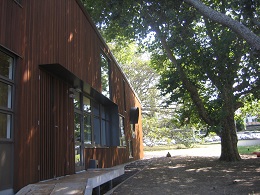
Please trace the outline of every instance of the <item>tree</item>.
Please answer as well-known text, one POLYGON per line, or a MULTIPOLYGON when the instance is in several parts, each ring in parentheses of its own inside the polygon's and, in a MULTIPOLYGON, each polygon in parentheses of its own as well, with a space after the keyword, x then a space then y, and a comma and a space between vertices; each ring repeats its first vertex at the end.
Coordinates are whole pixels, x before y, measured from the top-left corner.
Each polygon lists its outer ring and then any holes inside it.
MULTIPOLYGON (((152 62, 153 66, 161 76, 160 87, 164 95, 169 94, 172 102, 177 102, 184 105, 190 102, 194 103, 189 109, 196 108, 196 112, 202 121, 209 126, 209 130, 216 132, 221 138, 221 153, 220 160, 229 161, 241 160, 237 148, 237 140, 234 117, 234 112, 243 105, 240 98, 249 94, 259 98, 259 63, 256 56, 252 55, 250 46, 242 39, 238 37, 238 33, 232 28, 225 27, 230 25, 230 23, 223 25, 217 23, 212 18, 204 13, 199 13, 200 9, 192 7, 184 1, 179 0, 173 1, 162 0, 138 1, 123 0, 119 1, 85 0, 86 6, 96 22, 102 29, 102 33, 108 40, 115 39, 119 40, 118 35, 127 39, 139 39, 140 43, 143 43, 152 54, 152 62), (143 39, 147 40, 145 43, 143 39)), ((207 2, 208 7, 211 7, 223 16, 229 14, 232 19, 232 25, 238 21, 248 28, 254 34, 259 33, 259 27, 253 21, 259 14, 259 1, 249 1, 255 6, 254 11, 254 18, 248 15, 247 6, 247 1, 240 0, 234 1, 222 1, 212 0, 207 2)), ((213 9, 209 9, 210 12, 214 14, 213 9)), ((189 2, 199 2, 194 0, 189 2)))
POLYGON ((159 81, 159 76, 157 72, 149 66, 150 60, 146 58, 144 54, 138 50, 138 45, 134 42, 126 42, 123 44, 118 44, 114 42, 108 44, 123 71, 130 82, 133 88, 137 94, 142 103, 142 110, 144 115, 154 116, 154 112, 161 106, 159 101, 159 91, 156 86, 159 81))
POLYGON ((163 116, 169 116, 169 112, 171 112, 173 108, 169 111, 163 104, 163 98, 160 97, 160 91, 157 87, 159 80, 159 76, 154 69, 149 66, 150 61, 147 56, 149 54, 144 54, 139 51, 138 45, 134 42, 130 42, 124 41, 124 44, 118 44, 114 42, 108 44, 110 49, 113 53, 123 71, 127 77, 142 103, 143 127, 143 133, 144 137, 153 141, 157 140, 163 137, 171 137, 169 131, 171 122, 171 118, 163 116))
MULTIPOLYGON (((258 56, 260 53, 260 37, 253 32, 243 24, 220 12, 216 11, 208 6, 207 6, 198 0, 183 0, 187 3, 190 4, 198 10, 201 14, 215 22, 219 23, 230 28, 231 29, 245 40, 248 42, 254 51, 258 56)), ((255 13, 260 10, 255 10, 260 8, 259 1, 250 0, 246 0, 244 1, 236 1, 234 2, 239 4, 238 5, 244 7, 239 11, 243 11, 245 12, 244 16, 250 18, 251 22, 259 28, 260 26, 260 22, 256 20, 256 16, 260 13, 255 13)))

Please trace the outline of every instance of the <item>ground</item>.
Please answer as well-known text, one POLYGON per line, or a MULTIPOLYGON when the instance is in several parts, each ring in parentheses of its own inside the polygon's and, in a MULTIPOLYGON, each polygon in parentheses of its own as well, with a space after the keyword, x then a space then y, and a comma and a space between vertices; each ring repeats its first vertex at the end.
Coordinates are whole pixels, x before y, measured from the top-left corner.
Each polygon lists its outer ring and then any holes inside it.
POLYGON ((257 158, 256 155, 249 155, 241 156, 242 160, 238 162, 220 162, 218 159, 220 145, 216 145, 208 148, 169 151, 172 157, 166 157, 167 151, 165 151, 146 153, 145 159, 129 164, 126 168, 126 175, 118 181, 115 180, 117 186, 109 192, 115 195, 127 194, 132 195, 141 195, 180 194, 197 194, 201 195, 214 194, 220 195, 223 194, 247 194, 260 194, 260 158, 257 158))
POLYGON ((217 157, 213 157, 176 156, 168 158, 166 157, 154 158, 146 161, 147 165, 144 169, 122 183, 114 190, 113 194, 139 194, 145 195, 170 194, 219 194, 260 194, 260 158, 253 156, 243 156, 243 160, 239 162, 219 162, 217 157))

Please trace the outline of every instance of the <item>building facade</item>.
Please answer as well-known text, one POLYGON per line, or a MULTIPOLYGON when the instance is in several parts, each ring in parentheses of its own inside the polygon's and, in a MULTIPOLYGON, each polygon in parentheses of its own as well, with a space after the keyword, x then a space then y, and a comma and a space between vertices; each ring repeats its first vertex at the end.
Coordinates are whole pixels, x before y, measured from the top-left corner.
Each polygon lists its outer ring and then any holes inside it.
POLYGON ((12 194, 28 184, 50 179, 74 173, 88 169, 90 159, 98 160, 98 167, 103 168, 110 167, 139 159, 143 157, 141 110, 141 103, 129 83, 79 0, 46 0, 42 1, 28 0, 0 0, 0 7, 0 157, 0 194, 12 194))

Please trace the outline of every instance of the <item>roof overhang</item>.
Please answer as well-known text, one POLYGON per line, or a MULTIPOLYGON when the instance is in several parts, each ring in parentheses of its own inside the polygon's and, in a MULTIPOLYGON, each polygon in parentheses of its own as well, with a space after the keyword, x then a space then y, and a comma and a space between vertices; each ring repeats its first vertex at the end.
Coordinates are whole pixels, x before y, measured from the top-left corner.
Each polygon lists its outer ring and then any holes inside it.
POLYGON ((100 93, 89 85, 89 84, 83 81, 79 78, 73 73, 60 64, 59 63, 55 63, 53 64, 43 64, 39 65, 40 68, 57 77, 58 77, 68 83, 74 88, 76 89, 79 88, 91 96, 91 97, 104 105, 111 105, 118 106, 108 98, 100 93))

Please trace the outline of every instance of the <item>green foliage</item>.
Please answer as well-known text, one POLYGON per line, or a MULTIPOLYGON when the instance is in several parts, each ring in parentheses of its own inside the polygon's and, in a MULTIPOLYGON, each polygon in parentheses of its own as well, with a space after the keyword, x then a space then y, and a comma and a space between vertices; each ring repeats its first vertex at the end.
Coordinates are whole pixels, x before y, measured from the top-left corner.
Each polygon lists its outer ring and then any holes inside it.
POLYGON ((244 118, 238 118, 236 121, 236 127, 238 132, 241 131, 245 131, 245 129, 244 118))
POLYGON ((249 95, 244 98, 244 102, 243 107, 240 108, 241 113, 240 113, 245 119, 246 115, 257 116, 258 119, 260 119, 260 99, 256 99, 252 96, 254 95, 249 95))
MULTIPOLYGON (((235 138, 234 112, 244 104, 249 96, 258 101, 260 93, 259 65, 259 59, 251 53, 251 49, 249 45, 235 33, 227 27, 212 21, 200 13, 190 5, 180 0, 173 1, 165 0, 123 0, 119 1, 109 0, 82 0, 107 41, 114 41, 122 45, 126 39, 128 43, 134 40, 145 49, 151 53, 151 66, 161 75, 159 87, 162 91, 162 95, 170 97, 168 103, 176 102, 181 108, 173 119, 183 125, 189 125, 193 124, 207 126, 210 131, 215 131, 217 134, 228 138, 230 135, 235 142, 235 138)), ((223 13, 244 24, 255 34, 259 34, 259 22, 256 20, 259 16, 259 1, 246 1, 242 0, 230 1, 202 0, 202 2, 217 11, 223 13)), ((154 128, 154 136, 158 136, 158 130, 156 124, 154 128)), ((232 149, 228 151, 236 151, 232 149)))

